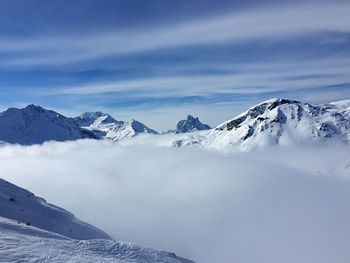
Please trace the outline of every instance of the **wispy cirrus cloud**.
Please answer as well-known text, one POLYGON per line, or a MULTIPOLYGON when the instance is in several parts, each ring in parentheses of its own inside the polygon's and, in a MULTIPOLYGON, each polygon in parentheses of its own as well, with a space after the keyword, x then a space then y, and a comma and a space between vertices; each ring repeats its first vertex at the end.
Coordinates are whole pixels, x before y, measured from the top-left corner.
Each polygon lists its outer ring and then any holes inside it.
POLYGON ((11 39, 1 36, 0 48, 2 53, 6 52, 6 56, 2 60, 0 65, 17 67, 51 65, 60 65, 113 56, 119 56, 164 49, 179 48, 189 46, 221 44, 237 44, 259 39, 273 41, 294 37, 303 37, 322 32, 350 32, 350 18, 348 14, 350 9, 350 2, 337 2, 332 4, 322 3, 318 4, 294 5, 261 8, 223 14, 219 16, 198 20, 188 20, 181 23, 149 27, 131 31, 110 31, 99 34, 86 34, 82 35, 78 33, 68 36, 42 36, 37 38, 11 39))
POLYGON ((76 85, 56 87, 49 90, 37 90, 38 94, 42 93, 46 95, 93 95, 107 93, 111 95, 114 93, 121 95, 126 92, 128 97, 153 97, 176 96, 184 97, 187 96, 209 96, 216 93, 228 94, 232 93, 249 94, 263 94, 275 92, 284 92, 292 90, 304 90, 347 83, 350 83, 350 77, 348 73, 350 69, 350 64, 345 60, 331 60, 327 59, 308 62, 290 62, 285 64, 281 63, 259 63, 228 65, 215 65, 216 70, 224 70, 226 74, 203 74, 185 75, 177 74, 169 76, 163 76, 161 72, 156 76, 108 81, 84 83, 76 85))

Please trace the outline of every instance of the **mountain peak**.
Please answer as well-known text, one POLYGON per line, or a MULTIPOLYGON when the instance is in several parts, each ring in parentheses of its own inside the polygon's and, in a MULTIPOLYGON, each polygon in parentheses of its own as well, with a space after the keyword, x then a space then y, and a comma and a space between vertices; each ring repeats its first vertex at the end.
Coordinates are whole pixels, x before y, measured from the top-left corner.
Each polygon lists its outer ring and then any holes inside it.
POLYGON ((327 141, 330 139, 340 141, 349 141, 348 132, 350 125, 349 115, 347 110, 339 111, 340 105, 338 108, 329 104, 327 105, 313 105, 294 100, 274 98, 263 102, 250 108, 233 119, 226 122, 218 126, 215 130, 213 136, 223 145, 235 145, 245 148, 252 148, 263 145, 284 144, 300 143, 301 142, 309 143, 318 141, 327 141))
POLYGON ((48 112, 51 111, 43 108, 43 107, 36 105, 32 104, 27 105, 25 108, 21 109, 25 112, 48 112))
POLYGON ((85 119, 96 119, 102 116, 107 116, 105 115, 111 116, 107 114, 100 111, 96 111, 94 112, 85 112, 78 116, 78 118, 85 119))
POLYGON ((199 121, 198 117, 193 117, 192 115, 188 115, 187 118, 188 121, 197 121, 195 120, 199 121))
POLYGON ((30 104, 26 106, 25 109, 44 109, 42 107, 34 104, 30 104))
POLYGON ((179 121, 176 128, 175 133, 183 133, 196 131, 207 130, 212 128, 209 125, 201 123, 198 117, 193 117, 192 115, 188 115, 186 119, 184 120, 179 121))
POLYGON ((45 109, 35 105, 31 104, 22 109, 12 108, 5 111, 0 114, 0 122, 1 126, 0 133, 0 140, 9 143, 17 143, 27 145, 45 142, 51 140, 61 141, 72 140, 87 138, 96 138, 93 134, 81 128, 72 121, 72 119, 66 117, 54 111, 45 109))
POLYGON ((94 124, 99 124, 104 123, 102 124, 113 123, 119 123, 119 121, 115 120, 111 115, 104 113, 100 111, 95 111, 97 112, 85 112, 77 117, 75 119, 79 126, 90 126, 94 124))
POLYGON ((277 107, 278 106, 286 104, 300 104, 301 102, 296 100, 292 100, 283 98, 274 98, 267 100, 260 103, 250 108, 251 109, 258 108, 256 107, 268 105, 268 109, 271 110, 277 107))

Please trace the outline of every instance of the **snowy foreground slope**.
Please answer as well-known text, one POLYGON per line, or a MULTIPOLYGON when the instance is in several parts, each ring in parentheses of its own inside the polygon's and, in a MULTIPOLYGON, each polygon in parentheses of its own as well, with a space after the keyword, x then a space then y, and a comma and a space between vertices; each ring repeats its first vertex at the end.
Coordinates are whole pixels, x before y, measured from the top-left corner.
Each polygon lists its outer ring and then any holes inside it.
POLYGON ((141 263, 151 262, 158 263, 191 263, 191 261, 177 257, 174 253, 159 251, 135 245, 129 243, 117 242, 111 240, 103 239, 78 240, 69 238, 50 232, 35 227, 27 226, 6 218, 0 217, 0 262, 89 262, 93 263, 100 262, 141 263))
POLYGON ((24 224, 31 225, 72 238, 79 239, 111 239, 107 234, 91 225, 90 225, 75 218, 73 214, 63 209, 48 203, 43 199, 24 189, 16 186, 0 178, 0 216, 12 219, 23 223, 24 224))
POLYGON ((297 101, 282 99, 272 99, 261 103, 251 108, 245 112, 230 120, 225 122, 206 134, 191 135, 173 142, 174 146, 193 145, 200 145, 205 147, 221 149, 233 148, 241 150, 249 150, 272 145, 288 145, 330 143, 347 144, 350 140, 350 100, 322 105, 315 106, 310 104, 297 101))
POLYGON ((0 179, 0 262, 111 262, 148 262, 189 263, 190 261, 178 257, 173 253, 155 250, 131 244, 113 241, 107 234, 91 225, 83 222, 76 218, 68 211, 47 203, 44 199, 38 197, 26 190, 18 187, 4 180, 0 179))

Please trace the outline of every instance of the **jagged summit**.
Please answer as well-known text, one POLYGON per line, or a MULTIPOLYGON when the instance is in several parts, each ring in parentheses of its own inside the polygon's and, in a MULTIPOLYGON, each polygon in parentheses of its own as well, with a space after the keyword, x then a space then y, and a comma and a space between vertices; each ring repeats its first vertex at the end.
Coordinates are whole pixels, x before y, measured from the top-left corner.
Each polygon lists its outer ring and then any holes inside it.
MULTIPOLYGON (((271 117, 264 116, 266 117, 263 117, 264 113, 273 111, 274 109, 283 105, 284 105, 284 107, 287 105, 298 105, 298 108, 301 103, 301 102, 295 100, 281 99, 277 98, 273 98, 273 99, 268 100, 254 106, 250 108, 245 112, 244 112, 233 119, 222 124, 215 128, 217 130, 225 130, 223 129, 231 130, 240 127, 241 124, 246 120, 250 118, 251 119, 256 119, 260 121, 266 120, 271 117)), ((284 120, 283 116, 279 115, 279 118, 275 118, 274 121, 275 122, 283 121, 284 120)))
POLYGON ((39 111, 44 111, 46 110, 42 107, 37 105, 31 104, 27 105, 24 109, 26 110, 39 111))
POLYGON ((185 120, 183 120, 179 121, 176 128, 175 133, 184 133, 196 131, 207 130, 212 128, 209 125, 201 123, 198 117, 196 117, 196 118, 190 115, 189 114, 185 120))

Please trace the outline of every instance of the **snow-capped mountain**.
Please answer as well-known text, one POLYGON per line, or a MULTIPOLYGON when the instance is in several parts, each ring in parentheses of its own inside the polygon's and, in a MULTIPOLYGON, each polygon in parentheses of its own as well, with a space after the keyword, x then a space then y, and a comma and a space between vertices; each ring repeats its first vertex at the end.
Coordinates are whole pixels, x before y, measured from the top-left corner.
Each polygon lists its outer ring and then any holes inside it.
POLYGON ((315 106, 310 104, 292 100, 282 99, 271 99, 252 107, 245 112, 230 120, 225 122, 209 132, 203 138, 203 134, 198 138, 188 137, 176 142, 174 145, 190 145, 197 144, 207 147, 221 149, 234 146, 233 149, 248 150, 271 145, 286 145, 320 143, 332 142, 343 143, 350 143, 350 100, 315 106))
POLYGON ((179 121, 175 130, 173 131, 176 133, 184 133, 197 131, 208 130, 212 128, 209 125, 201 123, 198 117, 196 117, 196 118, 190 115, 189 114, 185 120, 183 120, 179 121))
POLYGON ((125 122, 116 120, 108 114, 100 112, 87 112, 73 119, 81 127, 88 130, 93 132, 97 137, 110 139, 114 141, 117 141, 127 137, 133 137, 137 135, 142 133, 153 134, 158 134, 155 130, 149 128, 142 123, 132 119, 132 120, 125 122))
POLYGON ((95 138, 96 136, 91 132, 85 129, 80 128, 76 123, 69 118, 67 118, 62 115, 50 110, 47 110, 39 106, 29 105, 22 109, 10 108, 0 114, 0 140, 9 143, 15 143, 27 145, 38 144, 51 140, 61 141, 74 140, 86 138, 95 138))
POLYGON ((87 112, 75 118, 68 118, 54 111, 45 109, 39 106, 29 105, 22 109, 10 108, 0 114, 0 143, 15 143, 25 145, 40 144, 46 141, 64 141, 82 139, 109 139, 116 141, 128 137, 133 137, 141 133, 158 134, 155 130, 149 128, 145 125, 135 120, 131 120, 126 122, 122 121, 118 121, 109 115, 101 112, 87 112))
POLYGON ((173 253, 147 248, 129 243, 117 242, 111 239, 107 234, 93 226, 83 222, 76 218, 70 213, 63 209, 48 203, 43 199, 22 188, 16 186, 0 178, 0 262, 98 262, 141 263, 145 262, 172 263, 194 263, 191 261, 178 257, 173 253))
MULTIPOLYGON (((222 149, 228 147, 241 150, 247 150, 270 145, 285 145, 319 143, 329 142, 346 143, 350 142, 350 100, 346 100, 322 105, 314 105, 286 99, 271 99, 252 107, 245 112, 209 131, 209 126, 200 122, 198 118, 194 118, 190 114, 187 119, 179 122, 176 129, 158 139, 171 140, 170 145, 174 146, 197 145, 212 148, 222 149)), ((66 141, 86 138, 105 139, 116 141, 129 137, 134 137, 139 134, 157 134, 156 131, 135 120, 125 122, 116 120, 110 115, 100 112, 87 112, 75 118, 67 118, 53 111, 46 110, 38 106, 30 105, 23 109, 12 108, 0 114, 0 142, 27 144, 41 143, 49 140, 66 141)))

